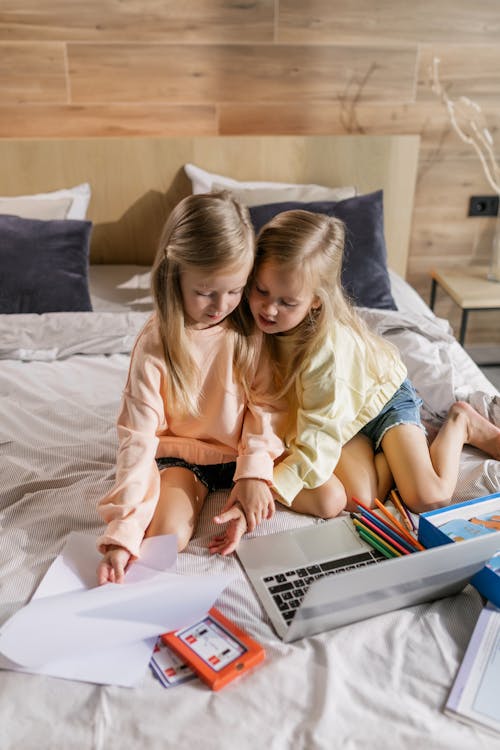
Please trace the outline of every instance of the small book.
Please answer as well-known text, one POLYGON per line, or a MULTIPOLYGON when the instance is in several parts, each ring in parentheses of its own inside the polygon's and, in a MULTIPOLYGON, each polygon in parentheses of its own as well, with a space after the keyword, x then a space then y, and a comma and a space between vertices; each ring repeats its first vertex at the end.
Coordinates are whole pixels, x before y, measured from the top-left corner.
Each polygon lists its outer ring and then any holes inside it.
POLYGON ((476 724, 500 734, 500 641, 500 609, 489 603, 482 609, 444 709, 445 713, 467 723, 476 724))
POLYGON ((187 664, 183 661, 165 644, 164 644, 160 636, 156 642, 150 662, 150 667, 153 673, 158 679, 164 687, 171 687, 182 684, 189 680, 195 679, 198 677, 187 664))

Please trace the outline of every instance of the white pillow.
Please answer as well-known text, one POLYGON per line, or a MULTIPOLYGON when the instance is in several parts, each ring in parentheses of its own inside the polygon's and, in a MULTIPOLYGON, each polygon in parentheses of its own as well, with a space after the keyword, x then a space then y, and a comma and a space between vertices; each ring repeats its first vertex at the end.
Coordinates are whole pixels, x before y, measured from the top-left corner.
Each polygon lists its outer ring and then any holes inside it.
POLYGON ((72 204, 72 198, 48 199, 43 199, 33 200, 29 197, 16 197, 14 198, 0 198, 0 214, 7 214, 22 218, 45 220, 59 220, 66 219, 70 208, 72 204))
POLYGON ((310 202, 314 201, 327 200, 339 201, 356 195, 356 187, 339 187, 335 188, 313 184, 303 184, 257 181, 240 181, 214 173, 209 172, 195 165, 189 163, 184 165, 184 170, 191 181, 193 194, 206 193, 216 190, 227 189, 239 200, 247 206, 260 205, 272 202, 295 201, 310 202))
POLYGON ((356 191, 354 187, 343 187, 331 188, 314 184, 306 185, 293 185, 280 187, 244 188, 227 187, 215 182, 212 186, 212 192, 224 189, 229 191, 234 198, 247 207, 285 202, 301 202, 305 203, 322 201, 329 202, 337 202, 356 196, 356 191))
POLYGON ((43 205, 43 218, 50 219, 61 219, 61 202, 68 198, 70 202, 63 218, 84 220, 91 197, 91 189, 89 183, 83 183, 72 188, 58 190, 53 192, 19 196, 0 197, 0 213, 5 214, 21 215, 25 218, 41 218, 41 210, 43 205), (53 202, 53 212, 50 211, 51 202, 53 202), (15 212, 21 210, 23 214, 15 212), (32 212, 29 208, 32 203, 32 212))

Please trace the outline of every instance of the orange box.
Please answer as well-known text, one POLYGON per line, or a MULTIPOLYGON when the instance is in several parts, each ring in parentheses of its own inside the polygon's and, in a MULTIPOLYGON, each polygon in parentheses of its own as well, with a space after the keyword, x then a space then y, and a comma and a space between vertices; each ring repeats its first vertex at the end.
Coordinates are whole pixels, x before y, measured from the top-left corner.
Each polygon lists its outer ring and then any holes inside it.
POLYGON ((258 664, 265 658, 265 649, 244 631, 225 617, 214 606, 201 621, 187 627, 161 635, 162 641, 167 645, 195 671, 198 676, 215 691, 220 689, 258 664))

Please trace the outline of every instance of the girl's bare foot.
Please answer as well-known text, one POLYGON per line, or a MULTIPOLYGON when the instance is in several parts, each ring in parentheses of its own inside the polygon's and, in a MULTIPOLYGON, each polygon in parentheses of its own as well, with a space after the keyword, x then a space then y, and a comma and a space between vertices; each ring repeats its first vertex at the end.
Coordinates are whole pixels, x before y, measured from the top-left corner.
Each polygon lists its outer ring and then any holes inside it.
POLYGON ((466 426, 466 438, 465 442, 483 451, 495 459, 500 461, 500 429, 481 415, 469 404, 463 401, 457 401, 451 406, 448 416, 451 419, 457 419, 464 418, 466 426))

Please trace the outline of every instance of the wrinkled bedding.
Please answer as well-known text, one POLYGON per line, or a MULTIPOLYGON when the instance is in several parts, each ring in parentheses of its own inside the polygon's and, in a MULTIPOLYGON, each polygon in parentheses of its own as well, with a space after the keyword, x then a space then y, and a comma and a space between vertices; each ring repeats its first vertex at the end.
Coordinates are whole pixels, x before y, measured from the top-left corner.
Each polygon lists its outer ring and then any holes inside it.
POLYGON ((74 355, 106 355, 130 352, 135 338, 151 313, 129 312, 117 314, 112 312, 100 312, 98 313, 45 313, 40 315, 22 314, 0 316, 0 359, 28 361, 45 361, 62 360, 74 355))
MULTIPOLYGON (((285 645, 274 633, 235 557, 209 557, 206 543, 216 531, 211 519, 224 501, 224 492, 209 496, 193 540, 178 560, 178 573, 232 573, 235 577, 216 605, 265 645, 266 661, 252 673, 216 694, 196 681, 165 690, 148 670, 140 687, 129 690, 6 671, 0 672, 1 750, 41 748, 61 749, 190 748, 201 739, 206 749, 255 748, 306 750, 397 747, 411 750, 424 747, 469 750, 500 747, 500 739, 444 715, 442 709, 483 602, 470 585, 457 596, 387 614, 285 645)), ((128 352, 148 312, 112 312, 0 316, 0 529, 0 619, 1 623, 30 597, 71 530, 97 536, 102 527, 96 511, 97 500, 112 484, 116 446, 115 419, 128 365, 128 352)), ((430 429, 439 425, 454 398, 466 399, 500 425, 500 396, 452 336, 448 324, 434 317, 423 304, 419 310, 361 311, 369 324, 400 347, 411 377, 424 402, 423 417, 430 429)), ((464 448, 455 499, 460 500, 500 490, 500 465, 475 449, 464 448)), ((269 533, 319 521, 280 508, 273 520, 264 522, 255 533, 269 533)))

